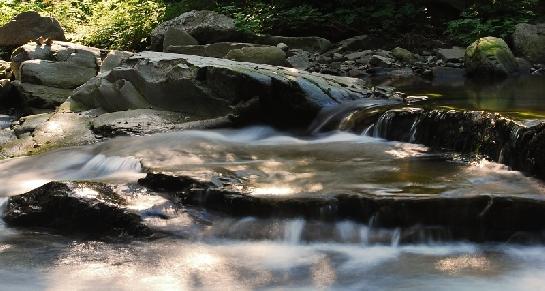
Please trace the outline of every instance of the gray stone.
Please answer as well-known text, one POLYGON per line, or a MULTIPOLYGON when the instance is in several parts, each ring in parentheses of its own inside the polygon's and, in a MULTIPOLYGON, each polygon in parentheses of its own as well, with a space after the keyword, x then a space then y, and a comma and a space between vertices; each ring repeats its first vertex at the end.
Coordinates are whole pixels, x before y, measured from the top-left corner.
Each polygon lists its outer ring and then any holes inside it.
POLYGON ((9 79, 12 77, 11 68, 10 69, 11 65, 9 62, 7 62, 0 60, 0 79, 9 79))
POLYGON ((43 109, 52 109, 66 101, 67 98, 71 95, 72 91, 71 89, 64 89, 39 85, 32 84, 28 83, 22 83, 19 81, 14 81, 12 83, 20 97, 21 97, 25 104, 31 107, 43 109))
POLYGON ((17 79, 21 81, 20 71, 20 67, 23 62, 30 60, 45 60, 53 62, 63 62, 71 64, 71 65, 95 70, 95 76, 98 71, 101 63, 100 54, 100 50, 96 48, 88 47, 82 45, 65 42, 56 41, 49 45, 42 45, 32 42, 26 44, 16 49, 11 56, 11 68, 17 79))
POLYGON ((224 58, 231 50, 240 49, 248 47, 264 47, 264 45, 254 44, 249 43, 227 42, 220 42, 211 44, 203 45, 197 45, 175 46, 169 46, 166 50, 166 52, 192 55, 196 55, 205 57, 224 58))
POLYGON ((359 35, 361 36, 356 36, 339 42, 336 46, 337 51, 358 51, 370 49, 372 47, 370 38, 366 35, 359 35))
POLYGON ((505 77, 518 71, 518 65, 516 59, 505 41, 499 38, 491 37, 485 37, 476 41, 467 48, 464 61, 468 75, 473 76, 478 76, 505 77))
POLYGON ((125 60, 132 56, 135 53, 124 51, 118 51, 114 50, 109 52, 105 59, 103 60, 102 65, 100 69, 100 74, 104 74, 110 71, 114 68, 120 65, 125 60))
POLYGON ((361 52, 355 52, 347 54, 344 56, 349 60, 356 60, 363 57, 367 55, 367 52, 363 51, 359 51, 361 52))
POLYGON ((43 36, 43 37, 62 41, 66 40, 63 29, 57 20, 51 17, 42 17, 36 12, 23 12, 6 24, 0 28, 0 47, 14 47, 19 46, 43 36))
POLYGON ((170 28, 174 28, 186 31, 198 41, 203 44, 213 43, 223 41, 232 41, 239 37, 239 33, 236 29, 234 20, 226 16, 212 11, 202 10, 200 11, 192 11, 184 13, 173 19, 160 24, 151 32, 152 49, 158 51, 163 51, 163 46, 164 36, 170 28))
POLYGON ((184 30, 178 29, 179 28, 170 27, 166 32, 164 36, 163 47, 164 50, 170 46, 198 45, 199 44, 197 40, 184 30))
POLYGON ((15 134, 11 130, 7 129, 4 129, 0 128, 0 147, 4 144, 12 141, 16 139, 17 138, 15 134))
POLYGON ((44 60, 29 60, 22 63, 20 67, 20 80, 24 82, 65 89, 73 89, 83 84, 92 78, 96 76, 97 72, 96 68, 82 67, 69 62, 55 62, 44 60))
POLYGON ((407 63, 412 63, 415 61, 415 57, 413 53, 408 50, 404 49, 405 48, 395 47, 391 52, 393 57, 398 60, 407 63))
POLYGON ((172 53, 189 55, 193 55, 206 57, 207 55, 206 49, 206 45, 186 45, 184 46, 170 46, 165 49, 165 52, 172 53))
POLYGON ((437 50, 438 55, 445 61, 455 62, 462 61, 465 55, 465 49, 460 47, 453 47, 449 49, 444 48, 437 50))
POLYGON ((545 63, 545 23, 533 25, 524 23, 516 25, 515 31, 512 36, 513 40, 514 47, 516 52, 520 54, 530 61, 534 63, 545 63))
POLYGON ((311 56, 310 52, 302 50, 290 50, 290 55, 287 59, 287 61, 291 66, 291 67, 302 70, 306 70, 312 65, 311 60, 311 56))
POLYGON ((388 67, 392 66, 395 62, 396 61, 390 58, 378 55, 372 55, 369 60, 369 64, 376 67, 388 67))
POLYGON ((287 66, 287 57, 284 51, 279 48, 275 47, 246 47, 246 48, 231 50, 225 57, 225 58, 236 61, 243 62, 249 62, 259 64, 265 64, 279 66, 287 66))
POLYGON ((323 52, 327 50, 331 47, 331 42, 326 39, 318 37, 295 37, 273 36, 269 36, 265 35, 263 36, 257 36, 251 41, 256 43, 274 46, 276 46, 281 43, 285 44, 291 49, 298 49, 305 50, 311 52, 323 52))
POLYGON ((51 113, 43 113, 41 114, 31 115, 23 117, 19 120, 19 124, 15 125, 13 128, 14 133, 18 136, 20 136, 26 133, 32 133, 39 127, 48 121, 53 114, 51 113))
POLYGON ((75 90, 72 99, 88 108, 101 107, 111 112, 126 109, 126 104, 131 102, 130 98, 136 95, 144 101, 139 108, 144 109, 150 108, 185 113, 197 119, 207 119, 223 116, 233 112, 232 106, 256 99, 260 101, 254 111, 263 120, 279 126, 307 125, 323 107, 365 98, 374 95, 366 87, 362 80, 329 76, 273 66, 236 62, 228 60, 177 54, 146 52, 142 52, 124 61, 122 65, 106 74, 93 79, 75 90), (123 94, 118 90, 111 90, 112 85, 120 82, 137 91, 132 94, 123 94))

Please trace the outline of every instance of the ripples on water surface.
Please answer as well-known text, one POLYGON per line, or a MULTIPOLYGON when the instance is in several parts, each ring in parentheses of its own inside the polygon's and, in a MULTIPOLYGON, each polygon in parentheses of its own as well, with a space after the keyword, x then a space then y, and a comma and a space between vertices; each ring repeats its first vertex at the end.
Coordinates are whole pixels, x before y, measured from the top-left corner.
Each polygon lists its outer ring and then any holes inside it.
MULTIPOLYGON (((79 240, 34 231, 6 229, 0 221, 0 289, 11 290, 45 289, 50 290, 158 290, 211 289, 234 290, 293 288, 299 289, 376 290, 405 289, 409 290, 462 289, 495 290, 538 290, 545 285, 545 249, 540 246, 486 245, 463 243, 441 243, 425 236, 420 244, 399 245, 399 231, 381 230, 351 222, 328 223, 299 220, 257 219, 253 218, 233 219, 197 210, 174 211, 166 200, 142 194, 131 202, 134 209, 142 212, 153 206, 169 213, 170 220, 147 217, 146 222, 156 228, 172 234, 169 238, 134 243, 111 243, 79 240)), ((449 155, 436 154, 421 146, 392 142, 346 133, 335 133, 309 138, 295 137, 263 126, 237 130, 191 131, 136 137, 119 138, 96 145, 61 150, 34 157, 0 161, 0 197, 27 191, 50 180, 92 179, 120 183, 134 182, 147 170, 157 170, 208 178, 221 174, 242 180, 255 195, 325 195, 342 192, 384 194, 479 195, 483 194, 544 195, 541 183, 497 164, 481 161, 468 163, 449 155)))

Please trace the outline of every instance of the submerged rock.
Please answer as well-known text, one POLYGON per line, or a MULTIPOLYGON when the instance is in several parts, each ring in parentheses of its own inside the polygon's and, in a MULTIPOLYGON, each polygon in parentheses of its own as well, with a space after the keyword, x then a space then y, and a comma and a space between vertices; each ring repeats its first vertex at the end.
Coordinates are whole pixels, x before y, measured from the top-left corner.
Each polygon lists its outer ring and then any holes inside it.
POLYGON ((263 121, 279 126, 295 127, 308 125, 322 108, 372 97, 386 98, 390 96, 367 89, 364 81, 351 78, 345 78, 309 73, 299 70, 218 59, 176 54, 149 52, 142 52, 124 60, 120 66, 91 80, 76 90, 72 96, 74 100, 89 108, 100 107, 110 112, 131 109, 150 109, 174 111, 190 115, 197 119, 210 119, 233 113, 233 107, 254 100, 257 105, 252 107, 253 113, 263 121))
POLYGON ((65 37, 63 29, 57 20, 51 17, 43 17, 37 12, 30 11, 28 12, 24 12, 18 15, 9 22, 0 28, 0 47, 16 47, 24 44, 39 37, 43 37, 55 40, 64 41, 65 37))
POLYGON ((518 71, 518 64, 511 50, 503 39, 492 37, 486 37, 478 40, 471 44, 467 49, 465 55, 465 61, 466 70, 469 76, 482 77, 505 77, 518 71))
POLYGON ((179 177, 160 174, 148 174, 146 178, 140 180, 139 183, 154 190, 170 193, 174 201, 181 204, 202 207, 240 217, 251 216, 258 217, 301 218, 332 221, 353 220, 365 223, 372 223, 372 227, 399 228, 410 228, 416 226, 427 226, 444 227, 454 239, 467 239, 477 241, 505 241, 522 232, 539 233, 545 228, 545 199, 509 196, 485 195, 469 197, 446 197, 434 195, 399 195, 335 194, 320 196, 297 195, 281 196, 261 194, 255 195, 238 190, 234 187, 222 187, 210 182, 202 182, 185 176, 179 177))
POLYGON ((116 235, 147 236, 151 235, 150 229, 142 224, 141 218, 137 215, 126 210, 124 206, 127 202, 107 186, 99 183, 85 182, 52 182, 22 195, 10 197, 7 203, 3 219, 9 226, 26 227, 46 227, 64 233, 80 233, 94 235, 116 235))
POLYGON ((512 37, 514 46, 516 52, 520 54, 530 61, 534 63, 545 63, 545 23, 539 24, 534 25, 525 23, 521 23, 516 26, 512 37))

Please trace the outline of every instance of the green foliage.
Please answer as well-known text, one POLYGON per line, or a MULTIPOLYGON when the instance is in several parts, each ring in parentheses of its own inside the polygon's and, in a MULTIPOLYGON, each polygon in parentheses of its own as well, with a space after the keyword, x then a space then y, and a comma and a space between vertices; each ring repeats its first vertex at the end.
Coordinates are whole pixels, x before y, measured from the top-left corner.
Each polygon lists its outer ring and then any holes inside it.
POLYGON ((488 36, 494 36, 503 38, 507 38, 514 30, 515 25, 522 22, 528 22, 536 18, 535 12, 540 1, 538 0, 512 0, 496 1, 491 0, 485 1, 483 0, 470 6, 467 10, 462 13, 461 18, 449 22, 447 28, 446 33, 454 40, 462 44, 466 45, 481 37, 488 36))
POLYGON ((82 38, 82 42, 89 45, 93 45, 98 47, 118 49, 143 49, 147 46, 149 36, 151 31, 159 22, 164 12, 164 6, 155 1, 129 0, 111 0, 98 2, 93 9, 93 16, 88 24, 88 30, 82 38))

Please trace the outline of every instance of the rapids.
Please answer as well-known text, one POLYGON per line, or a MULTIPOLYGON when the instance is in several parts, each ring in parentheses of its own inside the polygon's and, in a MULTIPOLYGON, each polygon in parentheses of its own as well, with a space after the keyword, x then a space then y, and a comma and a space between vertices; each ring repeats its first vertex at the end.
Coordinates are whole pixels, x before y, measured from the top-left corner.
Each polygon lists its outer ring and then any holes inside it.
POLYGON ((0 203, 4 203, 8 196, 28 191, 52 180, 100 180, 116 185, 116 190, 127 196, 129 208, 142 214, 147 225, 168 235, 155 240, 127 242, 91 241, 76 237, 66 237, 39 230, 8 229, 0 220, 0 290, 185 290, 189 289, 266 290, 286 289, 381 290, 403 289, 412 290, 457 289, 503 290, 540 289, 545 283, 545 249, 542 245, 480 244, 449 240, 448 234, 440 231, 422 231, 414 243, 400 243, 400 229, 377 229, 371 221, 368 225, 349 221, 327 222, 300 219, 256 218, 252 217, 234 218, 197 208, 176 208, 168 200, 133 184, 149 170, 188 175, 202 179, 232 177, 243 181, 253 195, 272 195, 286 197, 301 195, 324 196, 340 193, 361 193, 379 195, 404 194, 428 194, 450 196, 481 195, 523 195, 541 198, 545 193, 542 183, 498 164, 481 160, 470 160, 452 153, 438 153, 420 145, 386 141, 375 137, 343 132, 334 132, 301 136, 264 127, 251 127, 241 129, 174 132, 141 137, 120 137, 99 144, 58 150, 36 156, 0 161, 0 203))

